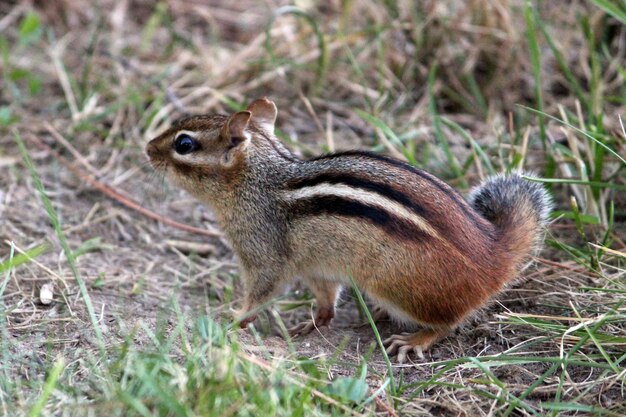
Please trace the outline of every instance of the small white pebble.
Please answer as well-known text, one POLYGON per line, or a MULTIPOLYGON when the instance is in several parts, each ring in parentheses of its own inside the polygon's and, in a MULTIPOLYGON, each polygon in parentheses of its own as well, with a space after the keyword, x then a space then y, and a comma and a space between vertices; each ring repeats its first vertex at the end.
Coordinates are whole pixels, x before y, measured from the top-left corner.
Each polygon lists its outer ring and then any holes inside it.
POLYGON ((46 305, 48 305, 52 303, 53 299, 53 285, 50 283, 46 283, 41 287, 39 296, 41 304, 46 305))

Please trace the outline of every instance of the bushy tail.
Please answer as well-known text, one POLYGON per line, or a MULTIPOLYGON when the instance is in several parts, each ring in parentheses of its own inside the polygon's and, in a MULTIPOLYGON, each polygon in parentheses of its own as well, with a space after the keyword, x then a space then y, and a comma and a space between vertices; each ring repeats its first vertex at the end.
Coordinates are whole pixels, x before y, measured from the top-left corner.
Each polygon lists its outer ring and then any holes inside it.
POLYGON ((516 270, 520 270, 530 255, 535 253, 540 249, 549 214, 553 205, 552 200, 542 184, 523 179, 522 175, 532 175, 520 172, 514 172, 508 175, 498 175, 489 178, 471 192, 469 199, 470 204, 485 218, 491 222, 497 227, 499 236, 499 243, 511 258, 516 270))

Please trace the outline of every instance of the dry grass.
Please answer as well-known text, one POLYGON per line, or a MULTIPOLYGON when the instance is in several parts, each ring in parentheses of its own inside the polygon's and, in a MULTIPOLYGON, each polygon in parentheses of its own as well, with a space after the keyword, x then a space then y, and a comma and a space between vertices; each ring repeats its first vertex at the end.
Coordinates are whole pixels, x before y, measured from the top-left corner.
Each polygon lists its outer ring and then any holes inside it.
MULTIPOLYGON (((474 0, 465 2, 364 1, 297 2, 297 14, 282 1, 187 2, 61 0, 57 2, 24 1, 0 3, 0 351, 0 410, 6 414, 57 415, 218 415, 298 412, 283 403, 269 409, 268 392, 303 403, 302 414, 461 415, 624 414, 626 325, 625 235, 626 203, 624 164, 575 128, 592 133, 621 156, 626 155, 626 136, 618 118, 626 119, 626 27, 589 2, 546 2, 528 9, 523 1, 474 0), (521 165, 553 178, 596 182, 592 185, 557 182, 552 188, 563 216, 554 222, 547 250, 524 278, 427 355, 427 361, 395 367, 392 382, 369 328, 355 326, 363 320, 349 291, 344 295, 337 325, 292 343, 276 335, 282 326, 268 313, 266 335, 225 333, 231 309, 238 305, 240 290, 236 261, 214 225, 213 215, 189 196, 156 178, 143 155, 144 144, 178 117, 190 113, 228 113, 259 96, 269 96, 278 104, 280 137, 303 156, 336 149, 367 148, 407 159, 463 188, 491 172, 521 165), (23 139, 75 256, 78 272, 87 285, 97 324, 92 326, 80 288, 14 140, 17 133, 23 139), (192 398, 222 396, 202 375, 219 378, 232 372, 236 395, 206 409, 192 398), (326 381, 354 381, 365 381, 370 402, 340 394, 326 381), (138 373, 154 355, 168 372, 163 386, 172 387, 176 401, 159 392, 151 369, 138 373), (130 200, 161 217, 207 231, 211 236, 161 223, 129 206, 130 200), (55 301, 44 306, 38 296, 43 284, 53 284, 55 301), (525 110, 520 103, 567 121, 572 127, 525 110), (40 411, 36 404, 47 379, 51 387, 40 411), (203 322, 207 316, 221 319, 220 331, 203 322), (205 388, 185 392, 183 378, 205 388), (534 63, 529 43, 537 42, 540 61, 534 63), (540 29, 546 30, 560 55, 556 54, 540 29), (149 384, 131 391, 128 380, 149 384), (202 333, 207 329, 219 335, 220 343, 202 333), (52 369, 63 364, 58 385, 52 369), (100 347, 94 326, 102 331, 104 346, 100 347), (578 210, 570 206, 570 196, 576 196, 578 210), (30 253, 18 265, 17 253, 30 253), (528 18, 537 29, 528 35, 528 18), (238 370, 219 365, 237 362, 238 370), (173 402, 189 409, 168 408, 173 402), (368 372, 359 379, 364 363, 368 372)), ((300 291, 275 302, 287 322, 309 314, 310 297, 300 291)), ((394 326, 383 322, 379 331, 389 335, 394 326)))

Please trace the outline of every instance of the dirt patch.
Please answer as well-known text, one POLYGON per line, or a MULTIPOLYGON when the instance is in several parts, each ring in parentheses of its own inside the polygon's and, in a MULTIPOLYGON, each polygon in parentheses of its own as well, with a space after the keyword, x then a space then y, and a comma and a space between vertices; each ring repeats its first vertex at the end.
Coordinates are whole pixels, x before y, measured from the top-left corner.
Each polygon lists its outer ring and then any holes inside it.
MULTIPOLYGON (((533 105, 532 65, 526 54, 525 36, 510 22, 523 21, 521 1, 502 8, 489 4, 477 22, 469 8, 457 1, 456 8, 426 2, 423 11, 429 15, 418 29, 409 11, 411 2, 400 2, 396 21, 383 6, 363 1, 352 2, 355 31, 345 38, 339 2, 308 7, 327 37, 330 61, 320 82, 315 30, 291 16, 282 17, 271 29, 274 56, 264 48, 266 26, 274 9, 252 2, 216 2, 211 6, 173 0, 163 11, 149 2, 105 2, 96 10, 88 1, 63 1, 63 7, 4 2, 0 6, 0 34, 11 44, 10 60, 2 64, 3 73, 15 76, 2 78, 0 107, 10 109, 12 121, 0 130, 0 260, 7 260, 13 241, 18 252, 49 244, 43 255, 11 272, 2 299, 13 356, 24 359, 11 364, 14 375, 29 373, 24 363, 65 354, 78 361, 84 351, 96 350, 93 331, 77 285, 31 177, 16 146, 14 131, 22 137, 71 246, 78 254, 77 267, 86 284, 107 344, 119 344, 139 322, 153 330, 163 326, 176 308, 193 317, 207 314, 227 323, 240 301, 241 287, 236 260, 224 238, 202 236, 156 222, 95 189, 56 156, 60 153, 71 165, 162 216, 200 229, 215 230, 214 216, 198 202, 155 175, 142 151, 146 142, 184 113, 227 113, 246 100, 267 95, 278 103, 280 136, 300 155, 318 154, 329 149, 369 149, 395 154, 375 128, 352 110, 366 108, 415 145, 418 162, 458 186, 435 139, 427 89, 429 62, 440 61, 440 72, 432 87, 441 115, 464 126, 497 163, 513 156, 507 143, 524 135, 521 127, 509 137, 510 123, 531 125, 515 103, 533 105), (36 12, 49 36, 25 42, 17 24, 30 12, 36 12), (206 255, 187 254, 172 240, 206 245, 206 255), (39 301, 39 289, 48 282, 54 285, 54 301, 46 306, 39 301), (478 88, 485 96, 472 94, 478 88)), ((466 359, 508 353, 523 357, 556 358, 583 337, 578 333, 563 337, 561 316, 595 317, 618 303, 619 293, 581 291, 581 287, 604 288, 608 277, 624 281, 615 261, 599 264, 599 274, 575 262, 562 250, 550 249, 513 285, 426 354, 425 359, 394 367, 395 378, 404 380, 405 413, 472 415, 493 413, 499 391, 485 381, 485 369, 466 359), (535 323, 556 319, 553 333, 535 323), (458 366, 442 371, 444 361, 460 359, 458 366), (449 385, 419 385, 433 378, 449 385)), ((350 375, 365 354, 371 374, 369 382, 376 388, 387 372, 385 361, 348 290, 344 292, 333 326, 287 343, 270 313, 257 327, 263 339, 242 331, 236 336, 251 353, 266 352, 275 357, 337 358, 328 375, 350 375)), ((565 382, 550 375, 526 399, 534 404, 551 400, 565 385, 568 396, 594 406, 613 407, 623 400, 621 385, 613 379, 602 380, 604 369, 570 365, 565 382)), ((580 51, 585 38, 576 29, 576 13, 585 14, 589 7, 576 3, 568 14, 546 2, 540 11, 568 51, 580 51)), ((520 364, 488 368, 512 395, 520 395, 550 367, 550 362, 530 361, 520 364)), ((558 113, 557 104, 574 113, 576 94, 566 88, 555 57, 548 52, 543 67, 546 111, 558 113)), ((550 231, 555 240, 579 246, 586 244, 570 220, 558 220, 550 231)), ((538 128, 530 126, 526 168, 544 167, 547 154, 537 139, 538 128)), ((464 135, 445 127, 451 151, 462 162, 473 154, 464 135)), ((624 114, 624 107, 611 100, 604 105, 606 132, 619 132, 617 114, 624 114)), ((311 304, 278 314, 288 326, 311 316, 311 304)), ((299 287, 273 306, 277 311, 310 297, 299 287)), ((571 189, 559 185, 553 189, 560 208, 567 210, 571 189)), ((613 242, 623 251, 623 206, 618 215, 613 242)), ((624 338, 624 322, 610 322, 604 328, 607 335, 624 338)), ((403 329, 384 321, 378 326, 383 338, 403 329)), ((467 170, 466 181, 476 184, 481 171, 479 164, 467 170)), ((566 143, 558 124, 547 124, 558 143, 566 143)), ((579 351, 599 359, 595 345, 588 341, 579 351)), ((612 78, 606 81, 607 95, 621 92, 612 78)), ((604 15, 594 9, 590 25, 599 25, 604 15)), ((568 55, 562 58, 575 69, 581 57, 568 55)), ((589 240, 601 236, 600 228, 588 227, 589 240)), ((147 343, 145 333, 137 332, 136 345, 147 343)), ((624 344, 610 344, 611 354, 622 351, 624 344)), ((575 70, 575 76, 588 81, 585 70, 575 70)), ((623 175, 613 179, 623 185, 623 175)))

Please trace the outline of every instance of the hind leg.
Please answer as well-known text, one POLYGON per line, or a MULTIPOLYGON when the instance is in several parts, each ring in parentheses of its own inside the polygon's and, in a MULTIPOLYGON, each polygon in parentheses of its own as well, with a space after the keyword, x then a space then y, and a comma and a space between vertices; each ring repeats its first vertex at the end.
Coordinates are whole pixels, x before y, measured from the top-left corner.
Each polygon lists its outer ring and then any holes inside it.
POLYGON ((338 283, 318 278, 307 278, 304 281, 315 296, 317 304, 315 319, 307 320, 289 329, 289 334, 293 337, 300 335, 305 335, 317 328, 329 325, 335 314, 335 304, 340 287, 338 283))
POLYGON ((420 358, 424 358, 423 352, 429 349, 435 343, 447 335, 451 329, 447 328, 428 328, 415 333, 404 333, 400 335, 394 335, 384 341, 384 345, 387 346, 386 351, 389 355, 397 355, 397 359, 398 363, 405 363, 409 352, 412 351, 420 358))

